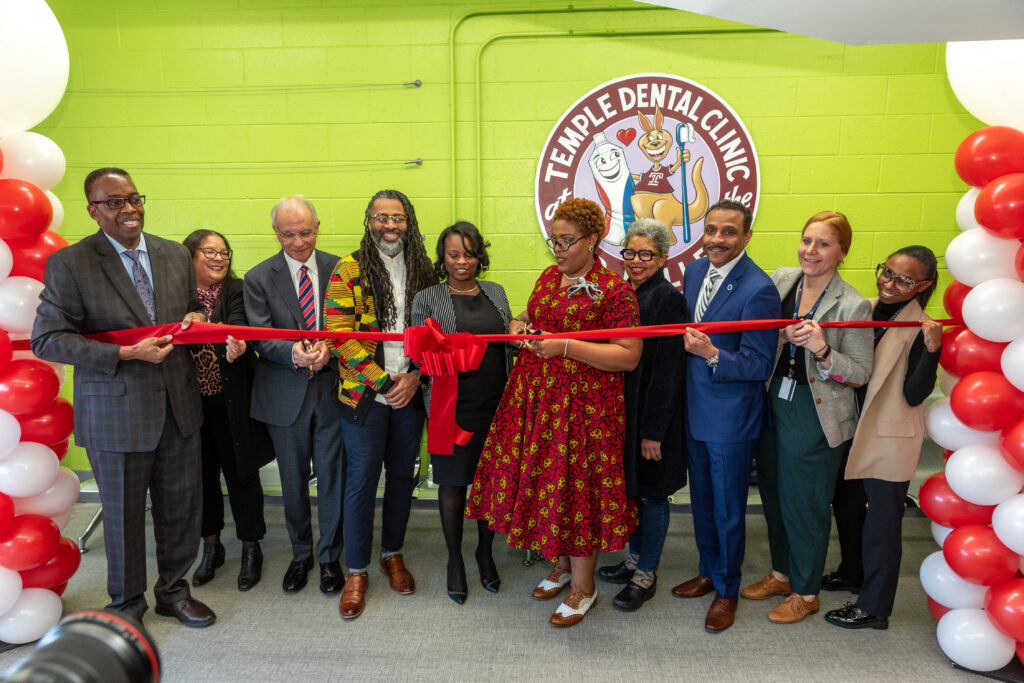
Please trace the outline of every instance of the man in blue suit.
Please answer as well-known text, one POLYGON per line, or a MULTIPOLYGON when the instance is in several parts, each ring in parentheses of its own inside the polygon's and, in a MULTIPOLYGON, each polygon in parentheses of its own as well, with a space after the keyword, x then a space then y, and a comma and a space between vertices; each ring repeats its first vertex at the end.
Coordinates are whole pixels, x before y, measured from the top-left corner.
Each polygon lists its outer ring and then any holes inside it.
MULTIPOLYGON (((684 340, 687 356, 687 433, 690 492, 696 540, 700 556, 698 576, 675 587, 672 594, 689 599, 715 591, 715 597, 705 619, 705 630, 718 633, 732 625, 737 604, 745 542, 745 520, 749 467, 756 440, 769 419, 765 384, 772 373, 779 331, 773 330, 705 334, 688 327, 684 340)), ((702 245, 706 256, 688 265, 684 273, 684 294, 694 322, 779 319, 781 304, 774 282, 744 252, 751 238, 752 213, 744 204, 724 199, 711 207, 706 216, 702 245)))

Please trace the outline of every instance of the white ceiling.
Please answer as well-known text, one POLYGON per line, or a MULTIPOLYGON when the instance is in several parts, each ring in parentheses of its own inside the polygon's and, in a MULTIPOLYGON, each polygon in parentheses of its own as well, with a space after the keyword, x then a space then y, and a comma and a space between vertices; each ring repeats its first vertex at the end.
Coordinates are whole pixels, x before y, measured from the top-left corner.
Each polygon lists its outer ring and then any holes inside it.
POLYGON ((672 0, 653 0, 643 4, 655 4, 742 23, 854 45, 871 44, 916 43, 1009 39, 1024 38, 1024 0, 672 0))

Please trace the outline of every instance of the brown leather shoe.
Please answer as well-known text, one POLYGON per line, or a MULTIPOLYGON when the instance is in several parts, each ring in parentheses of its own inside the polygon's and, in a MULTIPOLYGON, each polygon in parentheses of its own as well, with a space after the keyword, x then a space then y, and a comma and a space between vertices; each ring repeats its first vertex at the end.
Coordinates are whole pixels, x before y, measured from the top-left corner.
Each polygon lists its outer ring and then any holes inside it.
POLYGON ((349 573, 345 582, 339 605, 340 614, 343 619, 354 619, 360 616, 364 610, 365 604, 364 596, 368 585, 368 576, 364 573, 349 573))
POLYGON ((212 625, 215 621, 216 617, 212 610, 203 603, 191 597, 188 597, 176 603, 156 603, 155 611, 158 615, 175 617, 185 626, 201 628, 212 625))
POLYGON ((672 590, 672 594, 677 597, 684 598, 691 598, 703 596, 713 590, 713 580, 702 576, 698 576, 676 586, 672 590))
POLYGON ((770 572, 759 581, 740 590, 740 595, 746 599, 761 600, 780 594, 784 596, 790 595, 791 589, 789 581, 781 581, 775 578, 773 574, 770 572))
POLYGON ((557 627, 570 627, 580 622, 596 601, 597 593, 595 585, 595 590, 589 596, 576 589, 571 588, 569 593, 548 620, 551 625, 557 627))
POLYGON ((770 612, 768 619, 774 623, 787 624, 799 622, 809 615, 818 612, 819 608, 819 601, 816 595, 812 601, 808 602, 799 595, 795 594, 791 594, 785 601, 770 612))
POLYGON ((409 571, 405 568, 403 559, 401 553, 397 553, 392 555, 385 561, 382 556, 380 563, 381 572, 389 577, 389 585, 393 590, 402 595, 408 595, 415 592, 415 582, 413 577, 409 571))
POLYGON ((568 567, 564 568, 555 565, 549 573, 531 593, 531 598, 541 601, 553 599, 571 582, 571 568, 568 567))
POLYGON ((713 633, 721 632, 731 626, 734 622, 738 601, 736 598, 729 599, 723 598, 720 594, 716 592, 715 597, 708 611, 705 621, 705 631, 713 633))

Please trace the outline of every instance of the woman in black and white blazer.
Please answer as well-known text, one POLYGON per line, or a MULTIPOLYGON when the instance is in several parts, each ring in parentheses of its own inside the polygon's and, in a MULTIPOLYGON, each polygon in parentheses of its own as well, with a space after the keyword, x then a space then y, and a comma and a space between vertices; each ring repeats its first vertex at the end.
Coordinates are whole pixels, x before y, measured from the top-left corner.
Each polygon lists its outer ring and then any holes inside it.
MULTIPOLYGON (((456 406, 456 422, 462 428, 474 434, 465 446, 454 445, 452 456, 431 454, 434 483, 439 485, 438 494, 441 522, 449 555, 447 571, 447 591, 452 600, 459 604, 464 603, 467 593, 467 582, 461 548, 467 488, 472 482, 487 434, 510 372, 514 353, 511 347, 500 343, 490 343, 478 369, 459 374, 459 391, 456 406)), ((465 332, 481 334, 504 334, 508 328, 511 312, 504 289, 499 284, 476 279, 488 266, 487 244, 473 224, 461 221, 443 230, 437 241, 435 268, 440 284, 420 291, 413 300, 410 324, 420 327, 428 317, 435 319, 446 333, 465 332)), ((484 520, 477 520, 479 540, 475 554, 482 584, 489 592, 498 592, 500 581, 491 550, 494 533, 484 520)), ((429 409, 430 391, 429 384, 424 396, 429 409)))

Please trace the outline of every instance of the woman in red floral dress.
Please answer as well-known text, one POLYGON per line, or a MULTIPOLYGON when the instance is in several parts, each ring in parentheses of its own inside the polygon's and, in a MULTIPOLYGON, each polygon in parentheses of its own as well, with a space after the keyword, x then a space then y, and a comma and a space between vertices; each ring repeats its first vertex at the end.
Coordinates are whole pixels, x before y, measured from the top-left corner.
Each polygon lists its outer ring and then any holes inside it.
MULTIPOLYGON (((568 583, 571 591, 549 620, 555 626, 570 626, 580 621, 596 599, 594 571, 598 552, 621 549, 636 526, 635 505, 627 499, 622 466, 624 431, 623 372, 631 370, 638 364, 642 346, 640 338, 591 341, 562 339, 532 340, 526 337, 495 416, 475 475, 467 508, 467 517, 487 520, 492 529, 507 534, 511 546, 537 550, 557 565, 533 592, 535 600, 554 599, 568 583)), ((605 229, 604 217, 596 202, 572 197, 559 206, 554 215, 551 244, 557 263, 540 274, 525 311, 509 323, 509 334, 550 333, 637 326, 639 318, 635 296, 627 281, 595 262, 594 251, 605 229)))

